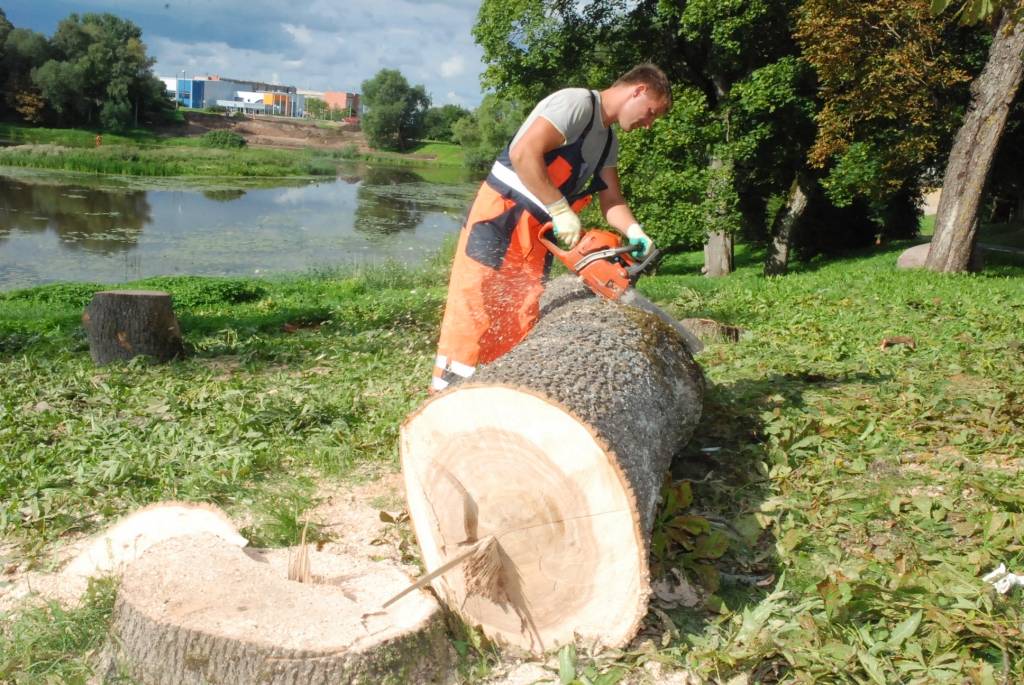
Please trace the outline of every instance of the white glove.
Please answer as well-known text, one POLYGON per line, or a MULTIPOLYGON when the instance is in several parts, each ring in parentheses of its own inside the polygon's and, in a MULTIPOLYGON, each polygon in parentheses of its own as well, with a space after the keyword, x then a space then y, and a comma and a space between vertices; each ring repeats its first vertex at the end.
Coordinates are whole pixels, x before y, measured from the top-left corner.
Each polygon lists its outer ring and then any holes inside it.
MULTIPOLYGON (((653 241, 643 230, 639 223, 633 223, 627 229, 625 234, 630 245, 637 245, 642 247, 642 251, 639 256, 641 259, 647 256, 654 247, 653 241)), ((635 249, 631 254, 635 255, 637 251, 635 249)))
POLYGON ((555 236, 561 242, 566 245, 567 249, 572 249, 580 239, 581 229, 581 224, 578 216, 572 209, 565 197, 563 197, 553 203, 545 206, 552 219, 555 236))

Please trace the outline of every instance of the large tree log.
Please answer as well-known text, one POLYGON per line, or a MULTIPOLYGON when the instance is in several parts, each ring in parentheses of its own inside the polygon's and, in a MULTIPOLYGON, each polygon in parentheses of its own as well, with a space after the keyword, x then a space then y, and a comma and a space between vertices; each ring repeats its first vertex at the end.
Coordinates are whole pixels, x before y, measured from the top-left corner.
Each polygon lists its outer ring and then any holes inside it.
POLYGON ((128 568, 117 593, 111 637, 101 658, 101 672, 108 683, 123 673, 142 685, 251 685, 328 685, 358 683, 367 685, 442 682, 449 660, 443 615, 437 603, 427 593, 415 592, 385 611, 382 602, 412 581, 407 576, 388 564, 311 551, 310 566, 315 582, 304 583, 288 580, 288 550, 241 550, 209 535, 174 538, 150 549, 128 568))
POLYGON ((87 333, 93 363, 102 365, 119 360, 126 360, 138 355, 149 355, 160 361, 167 361, 173 358, 183 356, 184 352, 180 329, 172 307, 171 297, 167 292, 153 291, 124 290, 97 292, 83 314, 82 321, 87 333))
POLYGON ((649 313, 593 297, 580 297, 579 287, 561 281, 549 287, 538 326, 515 349, 468 380, 432 398, 411 415, 402 427, 400 449, 410 514, 426 567, 433 571, 472 544, 493 537, 497 544, 483 544, 492 557, 454 568, 434 580, 434 588, 448 605, 497 641, 540 652, 575 639, 619 647, 632 638, 646 612, 649 591, 648 554, 660 487, 673 455, 690 438, 702 411, 703 375, 674 329, 649 313))

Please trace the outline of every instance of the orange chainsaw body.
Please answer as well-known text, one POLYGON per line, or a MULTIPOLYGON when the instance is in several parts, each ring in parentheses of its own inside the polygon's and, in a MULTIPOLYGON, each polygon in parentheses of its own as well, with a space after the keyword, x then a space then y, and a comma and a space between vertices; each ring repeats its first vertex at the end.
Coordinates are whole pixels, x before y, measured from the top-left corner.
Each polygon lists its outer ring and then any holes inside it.
POLYGON ((543 245, 571 271, 577 274, 592 291, 601 296, 611 300, 617 300, 634 284, 637 274, 631 272, 636 268, 637 263, 630 253, 636 247, 627 245, 623 246, 618 235, 609 231, 593 229, 585 232, 575 246, 569 250, 564 250, 542 236, 540 239, 543 245))

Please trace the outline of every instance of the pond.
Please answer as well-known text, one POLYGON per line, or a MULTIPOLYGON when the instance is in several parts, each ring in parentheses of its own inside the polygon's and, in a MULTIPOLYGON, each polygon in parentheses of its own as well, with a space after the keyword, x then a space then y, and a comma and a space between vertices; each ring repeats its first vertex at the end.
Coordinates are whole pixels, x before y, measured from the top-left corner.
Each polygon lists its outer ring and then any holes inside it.
POLYGON ((196 181, 91 176, 0 167, 0 291, 58 281, 123 282, 158 275, 266 275, 395 260, 409 264, 419 263, 442 246, 447 236, 457 232, 478 183, 461 172, 354 165, 340 169, 337 179, 280 179, 251 182, 224 179, 196 181))

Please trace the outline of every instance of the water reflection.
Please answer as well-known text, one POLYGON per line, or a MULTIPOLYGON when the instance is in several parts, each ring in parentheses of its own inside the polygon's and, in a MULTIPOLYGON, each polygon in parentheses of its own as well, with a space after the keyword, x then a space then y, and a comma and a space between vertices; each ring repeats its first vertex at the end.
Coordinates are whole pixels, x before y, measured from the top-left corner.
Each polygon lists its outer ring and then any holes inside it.
POLYGON ((268 182, 211 181, 200 187, 183 185, 182 179, 141 179, 62 174, 30 170, 0 169, 0 290, 62 280, 116 282, 163 274, 256 275, 393 259, 414 264, 439 247, 447 236, 457 231, 477 181, 443 176, 446 172, 362 166, 345 167, 336 179, 278 179, 268 182))
POLYGON ((144 191, 102 191, 80 186, 12 181, 0 184, 0 242, 7 240, 14 229, 28 233, 54 231, 65 248, 107 254, 128 250, 135 244, 144 227, 151 221, 151 208, 144 191))
POLYGON ((354 230, 370 235, 386 235, 415 228, 422 220, 422 211, 419 205, 425 199, 414 194, 410 197, 408 193, 403 193, 397 186, 423 183, 423 179, 412 171, 391 169, 372 168, 367 170, 357 191, 358 203, 355 214, 354 230))
POLYGON ((202 191, 203 196, 209 199, 220 202, 228 202, 239 199, 245 195, 247 191, 240 189, 220 189, 218 190, 206 190, 202 191))

